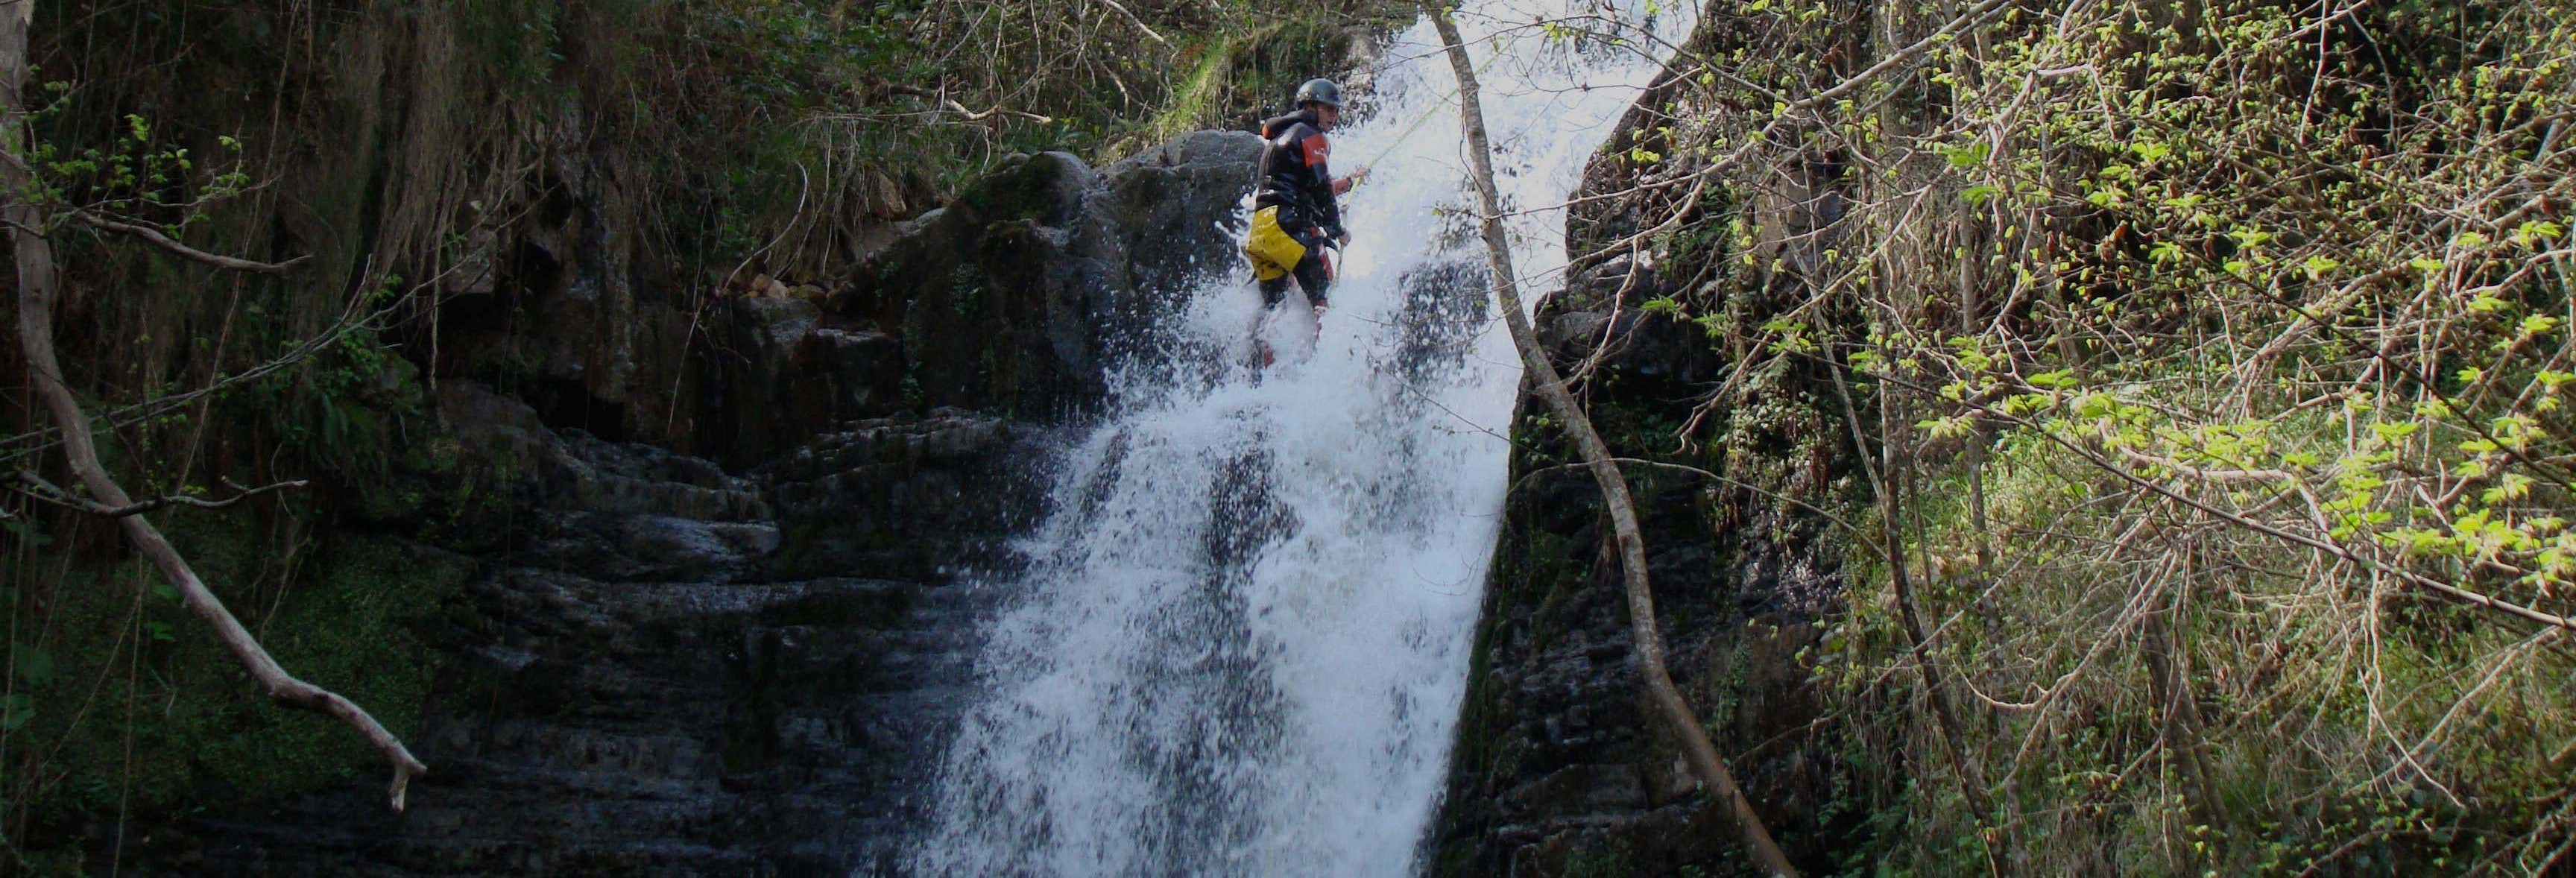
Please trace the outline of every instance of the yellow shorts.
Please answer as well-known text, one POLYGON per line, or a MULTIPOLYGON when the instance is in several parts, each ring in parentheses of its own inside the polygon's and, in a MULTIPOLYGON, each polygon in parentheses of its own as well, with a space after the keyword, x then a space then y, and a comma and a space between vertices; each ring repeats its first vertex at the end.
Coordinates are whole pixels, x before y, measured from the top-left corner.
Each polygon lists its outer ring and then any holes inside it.
POLYGON ((1256 279, 1266 281, 1289 274, 1308 252, 1308 248, 1282 229, 1277 220, 1278 206, 1260 208, 1254 215, 1249 233, 1243 249, 1255 272, 1256 279))

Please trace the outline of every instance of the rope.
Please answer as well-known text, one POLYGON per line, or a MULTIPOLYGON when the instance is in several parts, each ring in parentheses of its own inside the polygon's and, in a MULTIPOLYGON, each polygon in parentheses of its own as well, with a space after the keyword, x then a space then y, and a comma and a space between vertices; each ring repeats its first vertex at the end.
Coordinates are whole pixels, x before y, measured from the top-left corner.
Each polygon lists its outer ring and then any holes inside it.
MULTIPOLYGON (((1361 167, 1372 168, 1406 141, 1422 126, 1458 97, 1459 89, 1453 88, 1441 100, 1425 110, 1415 121, 1396 136, 1388 146, 1361 167)), ((1496 52, 1475 71, 1480 77, 1503 57, 1504 53, 1496 52)))

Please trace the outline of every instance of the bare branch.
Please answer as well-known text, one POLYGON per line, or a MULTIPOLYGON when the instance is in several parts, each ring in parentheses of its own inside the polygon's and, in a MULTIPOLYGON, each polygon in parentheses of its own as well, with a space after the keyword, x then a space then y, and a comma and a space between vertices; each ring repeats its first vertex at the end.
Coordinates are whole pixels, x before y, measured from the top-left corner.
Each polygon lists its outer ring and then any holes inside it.
MULTIPOLYGON (((395 735, 350 700, 288 674, 202 581, 184 557, 142 513, 116 518, 129 541, 179 590, 188 608, 213 628, 218 638, 258 683, 264 695, 279 704, 327 714, 352 726, 389 761, 394 772, 389 792, 391 808, 402 810, 410 780, 428 770, 395 735)), ((94 499, 112 511, 137 504, 101 466, 88 419, 63 379, 52 332, 57 270, 50 240, 23 230, 48 226, 41 205, 25 202, 7 205, 6 216, 19 230, 12 233, 18 284, 20 346, 36 396, 42 399, 61 433, 65 462, 94 499)), ((25 113, 21 101, 28 69, 28 35, 33 3, 19 3, 14 10, 0 11, 0 151, 14 160, 0 163, 0 189, 23 190, 36 184, 22 160, 25 113)))
POLYGON ((303 480, 286 481, 257 488, 246 488, 225 479, 219 482, 236 493, 232 496, 217 500, 187 495, 165 495, 123 506, 110 506, 76 497, 33 472, 20 471, 14 474, 15 479, 26 486, 17 490, 31 498, 56 506, 103 517, 118 518, 150 512, 170 506, 184 506, 203 509, 221 509, 255 496, 308 486, 310 482, 303 480))
POLYGON ((911 86, 890 84, 885 87, 891 92, 925 98, 963 118, 972 121, 982 121, 998 116, 1014 116, 1042 124, 1049 124, 1055 121, 1052 117, 997 106, 981 111, 972 111, 945 93, 931 91, 911 86))
POLYGON ((1976 822, 1982 826, 1995 812, 1988 796, 1989 783, 1978 763, 1968 755, 1964 724, 1948 692, 1950 677, 1925 632, 1906 561, 1899 505, 1900 475, 1908 470, 1901 442, 1894 434, 1893 400, 1882 391, 1879 401, 1881 460, 1872 465, 1867 452, 1868 442, 1842 370, 1837 367, 1830 371, 1858 457, 1880 502, 1883 551, 1902 626, 1915 660, 1922 669, 1936 718, 1958 769, 1963 796, 1976 811, 1976 822))
POLYGON ((1734 827, 1751 859, 1765 871, 1782 876, 1798 875, 1761 820, 1668 672, 1647 571, 1644 543, 1626 480, 1592 423, 1548 358, 1531 325, 1518 292, 1508 241, 1499 217, 1500 201, 1494 182, 1476 75, 1454 22, 1436 0, 1423 0, 1421 6, 1439 31, 1459 84, 1459 98, 1484 240, 1503 317, 1537 392, 1564 424, 1600 488, 1606 513, 1610 516, 1624 575, 1633 650, 1651 704, 1682 747, 1685 758, 1723 807, 1720 812, 1734 827))
MULTIPOLYGON (((1637 466, 1682 472, 1734 487, 1754 492, 1768 498, 1793 505, 1819 516, 1857 536, 1868 536, 1858 526, 1826 510, 1798 498, 1782 494, 1736 479, 1700 468, 1664 462, 1632 458, 1613 458, 1612 462, 1625 466, 1637 466)), ((1511 486, 1508 493, 1516 493, 1539 476, 1586 467, 1587 463, 1569 463, 1537 469, 1525 474, 1511 486)))
POLYGON ((188 246, 151 227, 109 219, 88 211, 75 209, 68 215, 73 219, 92 228, 130 235, 183 258, 224 269, 266 274, 282 274, 311 258, 309 254, 297 256, 284 262, 268 263, 209 253, 188 246))
MULTIPOLYGON (((159 397, 113 409, 98 418, 113 430, 154 418, 208 396, 257 381, 296 365, 336 344, 347 332, 364 327, 376 327, 403 305, 401 298, 373 311, 363 310, 367 300, 362 296, 353 296, 338 321, 272 360, 190 391, 159 397)), ((14 458, 48 448, 59 439, 59 429, 51 426, 0 439, 0 459, 14 458)))
POLYGON ((1160 44, 1169 45, 1170 42, 1116 0, 1101 0, 1099 1, 1124 17, 1147 36, 1160 44))

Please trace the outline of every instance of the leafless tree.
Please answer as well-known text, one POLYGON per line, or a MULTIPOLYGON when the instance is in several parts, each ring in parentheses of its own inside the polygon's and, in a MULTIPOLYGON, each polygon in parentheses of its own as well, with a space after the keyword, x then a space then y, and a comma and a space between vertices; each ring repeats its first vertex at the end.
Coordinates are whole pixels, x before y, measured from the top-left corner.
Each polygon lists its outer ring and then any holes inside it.
MULTIPOLYGON (((58 295, 58 262, 50 236, 71 222, 133 239, 172 256, 232 271, 284 273, 296 262, 265 263, 197 250, 146 223, 53 205, 32 163, 25 91, 29 74, 29 46, 35 3, 23 0, 0 7, 0 190, 8 194, 5 216, 14 251, 18 288, 18 333, 30 380, 57 428, 63 459, 84 496, 24 473, 13 484, 34 496, 87 513, 113 518, 136 551, 152 563, 258 683, 263 694, 279 704, 337 717, 360 732, 393 765, 390 806, 402 810, 409 781, 428 770, 396 736, 351 700, 292 676, 279 665, 198 576, 186 559, 151 522, 149 513, 171 505, 210 505, 226 502, 177 497, 136 500, 109 473, 98 457, 90 419, 66 384, 54 347, 53 314, 58 295)), ((238 497, 290 486, 240 490, 238 497)))
POLYGON ((1481 110, 1478 83, 1463 40, 1446 9, 1431 0, 1421 5, 1440 33, 1457 78, 1471 169, 1492 280, 1504 320, 1524 362, 1531 384, 1565 427, 1599 486, 1606 514, 1611 519, 1623 573, 1634 650, 1648 699, 1682 747, 1687 762, 1721 804, 1750 856, 1765 870, 1780 877, 1798 875, 1764 825, 1670 676, 1646 565, 1645 547, 1629 488, 1618 463, 1538 341, 1521 302, 1491 165, 1491 153, 1481 110))

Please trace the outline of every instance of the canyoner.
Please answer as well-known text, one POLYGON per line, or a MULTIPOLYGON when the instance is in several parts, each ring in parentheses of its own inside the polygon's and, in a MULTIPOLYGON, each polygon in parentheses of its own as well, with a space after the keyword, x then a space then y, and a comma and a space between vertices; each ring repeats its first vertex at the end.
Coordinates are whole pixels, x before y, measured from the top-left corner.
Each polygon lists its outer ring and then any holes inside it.
MULTIPOLYGON (((1315 333, 1319 335, 1335 270, 1325 249, 1346 246, 1351 236, 1342 223, 1337 199, 1367 178, 1371 170, 1364 165, 1345 177, 1332 177, 1327 166, 1331 143, 1325 134, 1338 126, 1344 108, 1340 87, 1326 78, 1306 80, 1296 92, 1293 111, 1264 121, 1260 131, 1263 142, 1251 220, 1243 250, 1251 264, 1265 307, 1264 320, 1275 314, 1292 279, 1311 305, 1315 333)), ((1256 337, 1260 365, 1268 366, 1276 359, 1272 346, 1256 337)))

